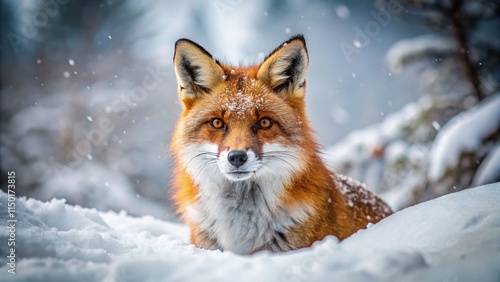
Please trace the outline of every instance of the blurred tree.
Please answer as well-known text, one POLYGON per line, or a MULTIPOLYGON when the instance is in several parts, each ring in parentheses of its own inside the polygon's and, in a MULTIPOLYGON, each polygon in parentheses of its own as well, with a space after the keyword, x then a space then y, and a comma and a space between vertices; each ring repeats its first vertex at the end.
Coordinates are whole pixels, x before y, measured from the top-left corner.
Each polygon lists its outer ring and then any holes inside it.
MULTIPOLYGON (((45 28, 40 28, 36 38, 37 42, 34 52, 36 58, 46 62, 43 68, 39 69, 38 75, 45 77, 49 80, 60 78, 62 74, 53 72, 61 70, 56 66, 68 65, 68 60, 73 60, 72 67, 72 75, 76 71, 79 75, 80 83, 87 81, 95 81, 92 77, 92 72, 97 61, 111 59, 116 62, 109 67, 115 67, 125 62, 127 56, 119 56, 123 52, 127 52, 127 49, 135 39, 132 27, 145 11, 132 9, 125 0, 114 0, 110 1, 98 0, 89 0, 87 1, 69 1, 63 5, 59 5, 57 13, 45 28)), ((38 8, 40 12, 46 10, 45 4, 41 4, 38 8)))
POLYGON ((1 153, 0 171, 3 178, 8 170, 16 170, 17 195, 47 200, 55 197, 67 199, 68 203, 105 210, 126 210, 133 214, 147 214, 162 218, 168 217, 166 201, 166 165, 165 152, 167 136, 164 118, 166 108, 164 84, 167 76, 156 61, 140 58, 136 46, 144 47, 139 51, 150 52, 139 42, 156 32, 142 16, 156 7, 150 2, 117 0, 89 0, 83 1, 45 0, 41 1, 2 1, 2 34, 12 34, 18 44, 2 41, 2 125, 0 137, 1 153), (4 53, 6 44, 10 48, 4 53))
MULTIPOLYGON (((500 160, 500 112, 494 109, 499 103, 499 84, 495 82, 500 74, 500 39, 497 35, 500 25, 500 1, 445 0, 403 0, 397 2, 404 6, 405 12, 399 14, 404 20, 429 25, 437 29, 437 33, 402 40, 393 45, 387 53, 387 60, 390 70, 394 73, 413 67, 423 87, 423 95, 420 100, 387 117, 381 124, 354 133, 331 149, 332 166, 341 172, 365 182, 376 190, 385 194, 387 199, 398 209, 440 196, 444 194, 477 185, 500 180, 500 171, 491 168, 497 166, 500 160)), ((394 1, 378 1, 382 8, 394 1)))
MULTIPOLYGON (((0 29, 0 54, 1 58, 0 71, 0 89, 5 87, 9 87, 8 79, 7 78, 9 73, 11 69, 14 65, 15 51, 10 42, 9 36, 15 28, 14 10, 12 6, 12 2, 6 1, 0 1, 0 16, 1 20, 0 29)), ((6 98, 2 94, 1 99, 0 108, 2 113, 1 118, 1 124, 5 123, 7 120, 7 113, 11 112, 10 105, 6 98)))
MULTIPOLYGON (((2 19, 2 78, 1 89, 2 111, 2 155, 6 155, 1 165, 2 172, 7 169, 36 167, 29 173, 31 177, 20 178, 22 195, 37 188, 47 170, 40 169, 49 158, 67 166, 68 155, 75 151, 79 141, 87 139, 82 133, 90 131, 87 117, 93 114, 98 115, 101 109, 92 109, 94 98, 89 86, 115 79, 119 73, 128 72, 127 80, 132 84, 141 79, 131 74, 137 64, 130 55, 128 48, 137 37, 134 32, 134 25, 144 12, 144 9, 136 9, 123 0, 89 0, 87 1, 39 1, 20 7, 20 3, 9 1, 2 1, 1 15, 2 19), (41 150, 37 147, 43 144, 45 148, 41 150), (27 149, 25 142, 31 144, 27 149)), ((95 160, 105 162, 106 154, 97 154, 107 150, 101 146, 95 152, 100 158, 95 160)), ((100 92, 96 95, 112 95, 108 92, 100 92)))
POLYGON ((498 29, 490 29, 488 34, 484 34, 481 29, 486 25, 492 24, 499 28, 500 10, 500 1, 478 0, 404 0, 400 3, 405 7, 406 12, 400 15, 410 21, 424 23, 437 29, 442 33, 454 40, 458 56, 466 78, 472 86, 473 90, 472 94, 480 101, 497 89, 485 89, 482 81, 490 75, 494 75, 499 70, 500 56, 500 43, 497 35, 496 40, 492 40, 493 33, 498 32, 498 29))
MULTIPOLYGON (((460 112, 469 108, 491 95, 499 95, 499 85, 496 81, 500 75, 500 38, 496 35, 500 27, 500 1, 472 0, 405 0, 401 2, 407 12, 402 14, 403 19, 413 22, 426 24, 437 29, 441 36, 421 44, 419 49, 418 39, 413 39, 413 51, 399 57, 398 61, 406 61, 404 65, 422 61, 423 56, 438 61, 432 72, 422 72, 421 77, 426 87, 426 92, 439 100, 433 99, 432 106, 417 124, 437 125, 436 132, 440 135, 433 142, 429 163, 426 169, 430 179, 414 192, 417 201, 430 199, 450 191, 450 187, 457 189, 466 188, 473 184, 481 184, 479 176, 485 168, 498 160, 492 160, 493 155, 498 156, 496 152, 500 135, 500 122, 495 115, 477 125, 480 129, 486 123, 491 123, 493 128, 478 135, 478 131, 458 124, 467 122, 469 114, 460 112), (459 145, 460 140, 453 140, 448 137, 453 135, 477 144, 475 148, 459 145), (456 159, 454 163, 443 164, 444 169, 435 164, 443 162, 443 158, 456 159), (464 86, 462 81, 468 82, 470 88, 463 93, 464 86), (455 150, 446 150, 446 146, 460 148, 455 150), (442 153, 449 156, 435 156, 442 153), (442 174, 435 172, 442 169, 442 174), (454 43, 446 45, 446 41, 454 43), (453 117, 453 123, 448 124, 453 117), (442 124, 445 130, 440 130, 442 124), (472 95, 476 99, 469 99, 472 95), (420 52, 420 56, 414 55, 420 52)), ((487 103, 494 103, 493 98, 473 108, 487 108, 487 103)), ((487 177, 498 180, 500 173, 496 172, 487 177)), ((433 133, 429 137, 434 138, 433 133)))

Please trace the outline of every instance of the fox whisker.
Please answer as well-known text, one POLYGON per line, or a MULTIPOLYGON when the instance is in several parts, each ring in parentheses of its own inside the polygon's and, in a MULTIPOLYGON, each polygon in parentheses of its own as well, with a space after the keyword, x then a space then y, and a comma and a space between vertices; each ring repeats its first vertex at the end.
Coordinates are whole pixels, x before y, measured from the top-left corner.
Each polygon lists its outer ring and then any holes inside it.
POLYGON ((269 152, 265 152, 258 155, 262 157, 275 156, 285 156, 291 158, 298 158, 295 153, 287 151, 267 151, 269 152))
POLYGON ((215 159, 212 160, 210 160, 204 163, 203 164, 201 167, 199 172, 202 174, 204 174, 206 170, 212 169, 215 167, 210 165, 217 162, 216 161, 215 159))
MULTIPOLYGON (((291 167, 291 168, 295 168, 294 167, 290 161, 299 160, 297 156, 290 152, 286 151, 268 151, 270 152, 263 153, 259 155, 261 159, 272 159, 281 161, 285 163, 291 167)), ((273 162, 263 162, 263 165, 274 166, 273 162)))
POLYGON ((217 153, 209 152, 202 152, 194 156, 186 163, 186 167, 195 159, 199 157, 206 156, 208 160, 213 161, 213 160, 217 160, 218 155, 217 153), (207 157, 208 156, 210 157, 207 157))

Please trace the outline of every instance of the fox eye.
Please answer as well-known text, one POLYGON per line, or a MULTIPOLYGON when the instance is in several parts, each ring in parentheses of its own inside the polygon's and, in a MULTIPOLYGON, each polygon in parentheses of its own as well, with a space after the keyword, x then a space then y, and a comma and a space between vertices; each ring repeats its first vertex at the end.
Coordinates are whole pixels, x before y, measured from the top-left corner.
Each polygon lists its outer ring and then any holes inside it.
POLYGON ((210 123, 212 127, 216 129, 220 129, 224 127, 224 123, 221 119, 217 118, 213 118, 215 119, 212 119, 210 123))
POLYGON ((260 129, 264 129, 265 130, 270 129, 273 125, 273 121, 271 119, 267 118, 263 118, 259 120, 258 124, 260 129))

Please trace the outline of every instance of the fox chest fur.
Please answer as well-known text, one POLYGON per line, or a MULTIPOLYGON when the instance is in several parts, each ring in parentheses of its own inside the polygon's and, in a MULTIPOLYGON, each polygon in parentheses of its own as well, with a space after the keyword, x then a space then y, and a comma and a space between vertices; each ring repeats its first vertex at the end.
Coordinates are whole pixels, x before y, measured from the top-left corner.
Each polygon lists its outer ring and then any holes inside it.
POLYGON ((178 84, 179 99, 183 102, 184 110, 174 132, 171 145, 176 162, 174 182, 174 198, 182 217, 190 228, 192 241, 196 246, 207 249, 219 249, 247 255, 260 250, 283 251, 306 247, 328 235, 333 235, 342 240, 371 222, 375 223, 391 213, 383 201, 360 184, 339 176, 327 169, 317 152, 318 148, 306 115, 304 102, 308 56, 303 36, 295 36, 274 50, 260 65, 245 67, 231 67, 214 60, 210 54, 194 42, 182 38, 176 44, 174 63, 178 84))
POLYGON ((261 183, 249 181, 234 183, 211 183, 201 188, 216 192, 210 195, 200 195, 198 201, 189 207, 187 215, 191 220, 197 223, 199 231, 205 234, 206 240, 199 244, 205 248, 214 249, 229 250, 236 253, 247 254, 260 250, 285 251, 293 249, 285 235, 296 223, 305 220, 308 216, 307 206, 289 210, 274 206, 270 202, 275 201, 280 191, 276 189, 263 193, 261 183))

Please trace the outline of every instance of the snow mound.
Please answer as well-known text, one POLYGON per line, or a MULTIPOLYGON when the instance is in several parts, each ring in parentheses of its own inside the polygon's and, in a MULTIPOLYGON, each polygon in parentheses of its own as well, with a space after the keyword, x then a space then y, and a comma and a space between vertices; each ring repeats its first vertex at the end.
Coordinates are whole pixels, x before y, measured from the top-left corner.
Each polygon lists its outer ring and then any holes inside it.
POLYGON ((33 195, 36 199, 45 200, 49 200, 53 198, 62 198, 71 203, 77 203, 86 207, 91 207, 101 210, 112 210, 116 211, 125 210, 134 215, 149 215, 159 218, 164 218, 169 216, 165 207, 159 202, 146 197, 142 197, 136 193, 125 175, 98 163, 85 162, 77 169, 71 169, 47 180, 41 185, 39 190, 34 192, 33 195))
POLYGON ((455 166, 463 152, 477 152, 483 142, 487 138, 500 128, 500 95, 493 95, 476 106, 452 118, 439 132, 430 153, 430 167, 428 176, 432 180, 436 180, 442 177, 445 173, 448 167, 455 166))
MULTIPOLYGON (((241 256, 225 252, 198 249, 188 243, 188 231, 184 226, 159 220, 149 216, 131 217, 124 213, 104 212, 66 204, 64 200, 54 199, 48 202, 22 198, 16 199, 16 275, 7 273, 6 255, 0 256, 2 280, 15 281, 261 281, 500 281, 500 182, 451 194, 405 209, 339 243, 335 237, 329 236, 309 248, 283 253, 260 252, 251 256, 241 256)), ((7 194, 0 192, 0 206, 3 211, 7 210, 7 194)), ((10 235, 7 228, 1 228, 0 240, 5 243, 10 235)), ((7 217, 5 211, 1 216, 2 226, 6 225, 7 217)), ((2 254, 7 253, 7 244, 1 243, 2 254)))

